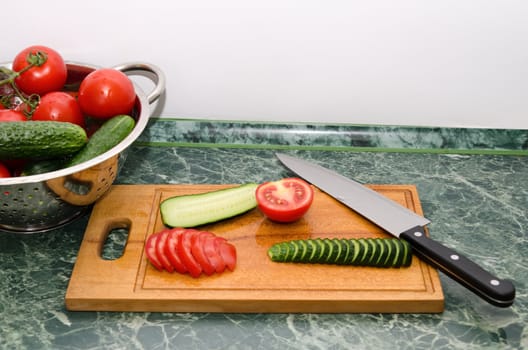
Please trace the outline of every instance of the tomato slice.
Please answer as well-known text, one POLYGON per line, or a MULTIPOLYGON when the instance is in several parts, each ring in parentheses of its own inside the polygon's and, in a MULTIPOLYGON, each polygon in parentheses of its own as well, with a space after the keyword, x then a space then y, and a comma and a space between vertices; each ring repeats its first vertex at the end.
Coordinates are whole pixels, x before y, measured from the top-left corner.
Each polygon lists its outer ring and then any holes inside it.
POLYGON ((235 246, 231 244, 226 241, 222 241, 224 242, 220 242, 218 249, 221 256, 225 263, 227 268, 232 271, 234 271, 236 264, 236 250, 235 246))
POLYGON ((204 239, 203 250, 209 261, 214 268, 217 273, 221 273, 225 271, 226 265, 225 261, 223 259, 219 249, 221 242, 227 241, 224 238, 216 236, 209 236, 204 239))
POLYGON ((193 229, 186 229, 178 238, 177 252, 181 260, 185 266, 190 275, 195 278, 199 277, 202 272, 202 268, 201 266, 192 255, 192 238, 194 235, 198 235, 200 231, 193 229))
POLYGON ((160 262, 166 271, 171 272, 175 271, 173 266, 169 260, 167 255, 165 253, 165 248, 169 232, 167 229, 160 231, 158 234, 158 238, 156 244, 156 254, 160 262))
POLYGON ((158 270, 162 271, 164 268, 161 262, 158 257, 156 249, 157 242, 159 237, 159 233, 155 233, 151 235, 150 235, 145 244, 145 252, 148 259, 153 266, 158 270))
POLYGON ((216 272, 215 266, 211 264, 208 257, 205 253, 204 248, 204 242, 207 237, 215 237, 211 232, 201 231, 200 233, 192 236, 191 241, 191 251, 194 258, 199 263, 202 268, 203 272, 207 275, 211 275, 216 272))
POLYGON ((281 222, 292 222, 298 220, 307 212, 313 201, 314 193, 312 186, 300 178, 285 178, 278 181, 272 182, 267 182, 260 185, 256 190, 256 196, 258 207, 265 216, 274 221, 281 222))
POLYGON ((187 269, 183 263, 177 251, 178 240, 180 235, 184 232, 184 229, 178 228, 172 228, 169 232, 165 246, 165 254, 172 265, 176 271, 183 274, 187 272, 187 269))

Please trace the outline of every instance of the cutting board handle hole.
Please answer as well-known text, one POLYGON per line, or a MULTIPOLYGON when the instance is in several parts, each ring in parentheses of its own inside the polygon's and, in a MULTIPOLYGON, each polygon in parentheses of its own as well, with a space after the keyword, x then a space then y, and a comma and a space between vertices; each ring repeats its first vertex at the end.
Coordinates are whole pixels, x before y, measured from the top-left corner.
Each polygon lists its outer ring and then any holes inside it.
POLYGON ((111 228, 110 228, 103 245, 101 251, 101 258, 104 260, 115 260, 121 258, 123 255, 126 244, 128 239, 129 233, 129 225, 111 228))

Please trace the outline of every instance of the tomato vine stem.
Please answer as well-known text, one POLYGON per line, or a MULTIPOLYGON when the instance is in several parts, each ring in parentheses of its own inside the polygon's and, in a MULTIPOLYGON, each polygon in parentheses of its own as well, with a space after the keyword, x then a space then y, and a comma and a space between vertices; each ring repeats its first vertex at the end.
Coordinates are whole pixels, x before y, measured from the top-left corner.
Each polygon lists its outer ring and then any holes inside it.
POLYGON ((42 51, 38 51, 34 52, 31 52, 26 56, 27 66, 17 72, 5 67, 0 67, 0 78, 2 75, 6 77, 0 81, 0 86, 9 84, 14 91, 6 95, 0 95, 0 103, 7 108, 12 108, 22 104, 24 106, 22 111, 27 117, 31 117, 40 100, 40 96, 37 94, 26 95, 19 89, 15 81, 20 75, 32 68, 42 66, 47 60, 47 54, 42 51), (13 103, 18 97, 19 101, 13 103))

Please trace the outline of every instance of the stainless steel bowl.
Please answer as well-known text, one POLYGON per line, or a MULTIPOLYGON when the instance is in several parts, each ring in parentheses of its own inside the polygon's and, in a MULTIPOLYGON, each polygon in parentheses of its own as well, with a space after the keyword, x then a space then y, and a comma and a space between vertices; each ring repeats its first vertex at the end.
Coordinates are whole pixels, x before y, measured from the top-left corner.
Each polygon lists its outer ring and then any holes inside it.
MULTIPOLYGON (((121 142, 110 150, 88 161, 72 167, 37 175, 6 178, 0 178, 0 231, 23 233, 33 233, 46 231, 60 227, 85 214, 100 197, 105 194, 113 183, 126 158, 126 152, 129 146, 136 140, 146 127, 151 113, 150 108, 152 103, 158 99, 165 89, 165 77, 159 68, 151 64, 137 62, 133 62, 113 67, 129 75, 140 75, 146 77, 154 83, 154 88, 147 96, 138 85, 134 83, 137 98, 131 115, 136 121, 136 125, 130 134, 121 142)), ((77 85, 88 74, 99 67, 75 62, 67 62, 68 72, 68 85, 77 85)))

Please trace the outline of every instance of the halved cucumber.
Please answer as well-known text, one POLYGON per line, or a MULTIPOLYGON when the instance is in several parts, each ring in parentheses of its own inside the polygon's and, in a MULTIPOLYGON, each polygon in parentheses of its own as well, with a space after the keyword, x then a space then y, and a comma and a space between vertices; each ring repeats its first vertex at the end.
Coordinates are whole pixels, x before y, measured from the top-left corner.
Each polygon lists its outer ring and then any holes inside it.
POLYGON ((163 201, 160 205, 161 218, 164 224, 170 227, 194 227, 226 219, 241 214, 250 210, 257 206, 255 191, 258 185, 253 183, 250 183, 234 187, 200 194, 184 195, 171 197, 163 201))

